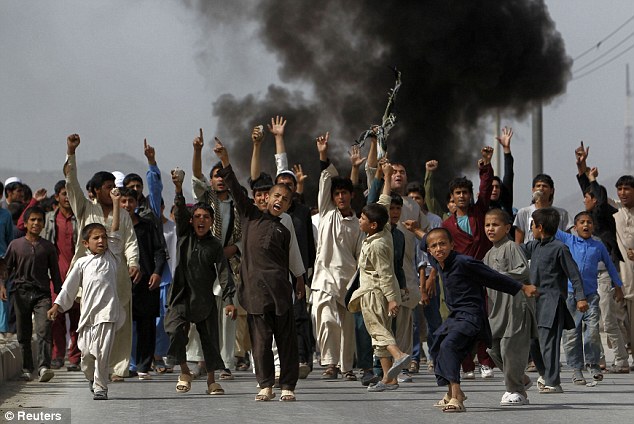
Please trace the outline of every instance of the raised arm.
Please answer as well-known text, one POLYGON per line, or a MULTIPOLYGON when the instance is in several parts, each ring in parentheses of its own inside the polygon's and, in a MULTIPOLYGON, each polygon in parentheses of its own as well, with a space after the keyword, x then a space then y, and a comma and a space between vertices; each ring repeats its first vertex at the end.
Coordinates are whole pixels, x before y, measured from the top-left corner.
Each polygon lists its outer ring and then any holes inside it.
POLYGON ((157 165, 155 154, 155 148, 148 144, 146 139, 144 139, 144 155, 146 156, 148 163, 148 170, 146 173, 146 178, 149 192, 148 197, 148 201, 153 213, 159 218, 161 215, 161 202, 163 186, 160 171, 157 165))
POLYGON ((113 217, 110 232, 111 230, 111 234, 115 233, 119 231, 120 223, 120 202, 121 196, 120 192, 118 188, 113 188, 110 193, 110 196, 112 200, 113 208, 113 217))
POLYGON ((276 116, 275 118, 271 118, 271 124, 267 124, 269 132, 274 135, 275 139, 276 149, 275 159, 276 165, 276 174, 289 169, 288 160, 285 148, 284 136, 286 121, 282 116, 276 116))
POLYGON ((317 149, 319 154, 321 174, 319 184, 318 205, 319 213, 321 215, 335 207, 331 195, 332 177, 338 175, 338 174, 334 165, 330 164, 328 158, 328 146, 329 134, 327 131, 326 134, 316 138, 317 149))
POLYGON ((228 187, 235 202, 238 212, 242 215, 247 215, 252 210, 257 208, 254 204, 243 191, 233 170, 230 163, 228 151, 221 141, 216 136, 215 143, 214 152, 222 163, 223 169, 218 171, 219 175, 223 177, 228 187))
MULTIPOLYGON (((377 139, 375 134, 369 136, 370 146, 368 154, 365 168, 366 172, 367 183, 368 187, 371 187, 375 178, 375 173, 378 172, 378 168, 380 168, 378 164, 378 160, 377 139)), ((376 129, 378 132, 378 125, 371 128, 376 129)))
POLYGON ((429 211, 441 217, 445 214, 446 210, 438 200, 435 189, 434 173, 437 171, 439 164, 437 160, 430 160, 425 163, 425 176, 424 180, 425 198, 425 203, 429 211))
POLYGON ((492 186, 493 170, 491 164, 491 160, 494 150, 491 146, 486 146, 481 149, 482 156, 478 163, 480 178, 480 184, 479 188, 478 199, 476 203, 476 207, 486 212, 489 209, 492 186))
POLYGON ((173 182, 175 189, 175 197, 174 201, 175 209, 174 213, 177 236, 182 237, 188 234, 191 227, 190 223, 191 215, 186 205, 186 201, 182 192, 182 186, 185 174, 183 170, 176 168, 171 171, 172 182, 173 182))
POLYGON ((262 142, 264 138, 263 130, 261 125, 254 127, 251 134, 251 138, 253 146, 251 162, 250 169, 250 175, 251 181, 254 181, 260 177, 261 173, 260 153, 261 147, 262 142))
POLYGON ((73 134, 68 136, 67 141, 67 157, 64 166, 64 172, 66 179, 66 188, 71 208, 79 221, 84 217, 86 205, 90 202, 85 196, 79 183, 77 176, 76 156, 75 153, 80 143, 80 138, 78 134, 73 134))
POLYGON ((367 158, 361 156, 360 149, 358 145, 353 145, 349 152, 351 164, 351 171, 350 178, 354 186, 359 184, 359 171, 360 167, 367 158))
POLYGON ((202 171, 202 150, 204 146, 203 131, 200 127, 198 137, 194 138, 193 143, 192 173, 194 177, 200 179, 204 179, 204 175, 202 171))
POLYGON ((512 211, 513 197, 514 171, 514 159, 511 152, 511 141, 513 134, 512 128, 508 127, 503 127, 501 136, 497 137, 496 138, 502 147, 504 156, 504 175, 502 179, 502 185, 500 193, 500 201, 503 207, 508 211, 512 211))

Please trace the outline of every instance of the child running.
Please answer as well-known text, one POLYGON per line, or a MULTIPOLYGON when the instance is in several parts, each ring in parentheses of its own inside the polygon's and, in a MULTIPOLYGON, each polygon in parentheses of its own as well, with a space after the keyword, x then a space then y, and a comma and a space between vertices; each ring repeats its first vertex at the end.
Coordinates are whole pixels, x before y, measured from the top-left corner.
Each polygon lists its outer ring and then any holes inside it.
POLYGON ((79 259, 68 275, 54 304, 47 314, 49 320, 55 320, 58 313, 66 311, 72 307, 80 287, 82 288, 82 300, 80 306, 80 320, 78 326, 78 346, 81 351, 81 365, 90 387, 94 400, 108 400, 108 366, 110 353, 113 345, 115 332, 125 322, 125 316, 117 294, 117 272, 123 247, 123 243, 119 233, 120 197, 119 189, 113 188, 110 194, 113 204, 113 218, 109 237, 104 226, 99 223, 88 224, 81 231, 82 244, 90 254, 79 259))
POLYGON ((435 366, 434 370, 438 386, 448 386, 448 392, 436 405, 446 413, 465 412, 464 401, 466 397, 460 386, 460 363, 469 355, 478 340, 486 341, 487 346, 491 346, 491 332, 486 313, 483 288, 487 287, 513 295, 522 290, 526 296, 531 297, 536 294, 536 287, 532 285, 524 285, 510 277, 493 270, 479 261, 454 251, 454 243, 450 232, 444 228, 436 228, 431 230, 423 241, 429 252, 437 262, 435 265, 444 285, 445 301, 451 313, 434 334, 435 339, 430 351, 435 366))

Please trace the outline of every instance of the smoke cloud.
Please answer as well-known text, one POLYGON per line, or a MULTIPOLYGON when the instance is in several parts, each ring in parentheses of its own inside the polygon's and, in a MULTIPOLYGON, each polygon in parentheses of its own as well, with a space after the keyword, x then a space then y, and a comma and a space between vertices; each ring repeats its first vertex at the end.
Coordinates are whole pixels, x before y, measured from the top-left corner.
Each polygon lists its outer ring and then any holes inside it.
MULTIPOLYGON (((361 131, 380 121, 394 77, 388 66, 394 66, 401 70, 403 83, 396 102, 397 123, 388 140, 389 157, 406 165, 411 180, 422 177, 425 160, 440 160, 443 176, 450 177, 475 166, 474 158, 482 142, 478 126, 482 119, 498 110, 521 117, 535 104, 547 102, 565 91, 572 62, 566 53, 563 40, 550 17, 543 0, 470 0, 380 1, 327 0, 319 2, 305 2, 286 0, 236 1, 228 14, 225 2, 187 0, 186 4, 197 12, 209 25, 220 24, 257 25, 257 33, 266 47, 279 58, 279 78, 288 85, 311 87, 307 94, 272 85, 262 97, 251 95, 239 99, 227 93, 214 101, 214 114, 220 119, 218 133, 248 136, 253 125, 269 122, 271 117, 280 114, 288 118, 286 137, 289 162, 302 162, 316 186, 318 168, 314 137, 330 129, 335 150, 330 156, 344 174, 348 172, 349 164, 344 153, 361 131)), ((251 156, 245 152, 239 158, 241 168, 246 170, 251 156)))

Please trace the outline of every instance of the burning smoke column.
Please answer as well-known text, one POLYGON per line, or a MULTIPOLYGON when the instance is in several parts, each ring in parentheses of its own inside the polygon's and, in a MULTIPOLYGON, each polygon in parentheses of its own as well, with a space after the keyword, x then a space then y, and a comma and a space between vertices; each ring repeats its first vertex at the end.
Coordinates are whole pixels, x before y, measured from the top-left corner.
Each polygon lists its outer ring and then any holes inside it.
MULTIPOLYGON (((253 124, 267 122, 271 116, 282 113, 289 121, 286 136, 290 162, 301 161, 313 177, 319 173, 313 140, 320 131, 330 130, 342 153, 362 131, 381 119, 387 92, 393 83, 393 74, 386 68, 393 65, 403 72, 403 82, 396 105, 397 124, 390 136, 389 145, 390 157, 404 164, 410 171, 410 179, 421 176, 424 160, 438 159, 447 177, 460 172, 463 167, 473 168, 473 155, 481 141, 478 123, 497 109, 520 117, 538 102, 545 103, 564 92, 570 76, 571 60, 566 54, 563 41, 548 13, 543 0, 471 0, 381 1, 327 0, 320 2, 302 2, 287 0, 262 0, 254 7, 244 6, 236 19, 260 24, 259 33, 265 46, 279 58, 279 76, 285 84, 310 84, 314 93, 312 97, 271 85, 263 98, 222 96, 214 103, 214 113, 220 120, 222 133, 247 134, 253 124)), ((221 2, 190 2, 213 21, 213 10, 222 8, 221 2)), ((348 169, 342 154, 331 154, 334 160, 348 169)), ((250 160, 245 154, 243 166, 250 160)))

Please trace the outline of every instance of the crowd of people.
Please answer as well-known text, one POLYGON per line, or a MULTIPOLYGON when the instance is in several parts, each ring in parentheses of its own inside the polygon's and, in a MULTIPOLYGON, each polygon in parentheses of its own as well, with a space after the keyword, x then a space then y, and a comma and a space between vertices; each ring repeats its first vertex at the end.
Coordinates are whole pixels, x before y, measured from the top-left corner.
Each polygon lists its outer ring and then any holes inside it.
POLYGON ((609 198, 607 189, 598 183, 598 169, 587 165, 589 149, 581 143, 574 151, 584 210, 573 214, 554 206, 554 180, 544 173, 533 178, 531 204, 517 210, 513 196, 512 128, 504 128, 496 139, 504 153, 504 176, 495 176, 491 163, 494 148, 483 147, 477 165, 480 182, 476 193, 469 178, 455 177, 443 193, 436 178, 439 162, 426 161, 424 182, 409 182, 405 165, 391 161, 376 141, 381 128, 374 127, 365 158, 359 145, 350 150, 351 173, 342 176, 329 157, 329 132, 315 138, 315 154, 321 169, 317 201, 304 197, 305 174, 300 164, 289 167, 284 137, 286 119, 276 115, 266 127, 275 140, 275 176, 262 172, 260 152, 265 139, 264 125, 253 127, 249 190, 241 186, 227 149, 217 137, 211 146, 219 162, 212 164, 208 179, 203 172, 202 154, 205 143, 202 128, 194 139, 191 178, 193 199, 186 199, 183 190, 186 172, 178 167, 170 171, 176 195, 171 210, 167 209, 154 147, 143 142, 148 165, 145 181, 138 173, 98 172, 82 187, 77 177, 78 134, 67 137, 64 178, 56 183, 51 197, 45 188, 34 191, 16 175, 7 179, 0 189, 5 198, 0 209, 0 332, 5 342, 16 337, 22 352, 22 380, 50 381, 65 364, 68 371, 83 371, 95 400, 108 400, 108 384, 133 377, 144 380, 177 370, 176 393, 189 392, 193 378, 206 375, 208 395, 225 394, 219 381, 234 379, 234 372, 253 369, 259 388, 255 401, 273 400, 279 387, 281 401, 294 401, 297 382, 312 373, 314 364, 320 365, 319 378, 358 381, 370 392, 395 391, 426 367, 447 392, 435 405, 446 413, 466 411, 461 379, 492 378, 497 367, 503 374, 505 389, 499 404, 506 406, 527 405, 532 380, 527 373, 536 370, 539 394, 561 394, 560 353, 562 345, 576 385, 603 379, 604 372, 629 373, 634 323, 634 176, 624 175, 615 182, 617 201, 609 198), (612 349, 614 362, 606 365, 604 349, 612 349), (601 344, 600 327, 607 334, 608 346, 601 344), (31 352, 34 332, 38 352, 31 352))

